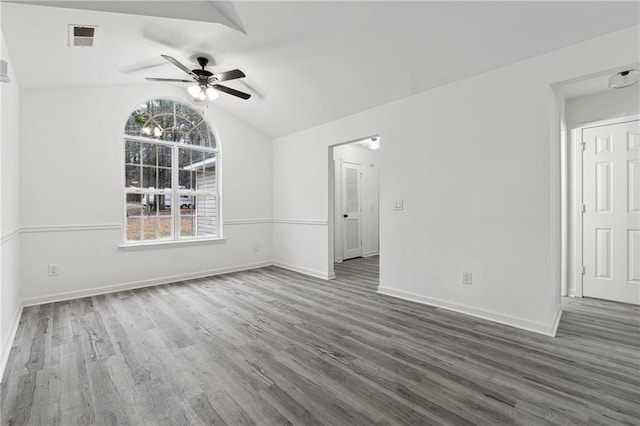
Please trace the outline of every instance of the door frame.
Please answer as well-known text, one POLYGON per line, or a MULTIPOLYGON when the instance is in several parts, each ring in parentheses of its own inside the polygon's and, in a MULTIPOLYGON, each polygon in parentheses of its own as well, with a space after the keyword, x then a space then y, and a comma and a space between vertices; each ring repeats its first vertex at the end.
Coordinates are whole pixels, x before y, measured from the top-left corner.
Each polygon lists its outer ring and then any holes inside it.
POLYGON ((568 218, 570 222, 569 225, 573 232, 574 237, 572 241, 575 255, 575 265, 569 276, 568 287, 575 289, 574 294, 568 294, 571 296, 583 298, 583 281, 584 275, 583 271, 584 259, 583 234, 584 232, 582 206, 584 202, 583 197, 583 146, 582 134, 585 129, 623 123, 627 122, 640 120, 640 114, 634 114, 578 124, 570 130, 571 134, 571 143, 574 148, 574 155, 571 160, 574 166, 572 174, 570 178, 569 185, 570 189, 576 193, 572 207, 573 214, 568 218))
MULTIPOLYGON (((352 144, 352 143, 375 137, 381 139, 381 134, 378 133, 360 137, 348 141, 331 144, 327 147, 328 151, 328 164, 327 162, 328 175, 328 248, 327 268, 328 274, 328 279, 336 279, 334 266, 335 260, 334 246, 335 246, 335 194, 335 171, 334 148, 339 146, 352 144)), ((380 220, 381 213, 378 209, 379 220, 378 225, 380 231, 382 224, 380 220)), ((382 157, 382 143, 379 152, 379 156, 382 157)), ((381 245, 379 242, 379 251, 381 251, 381 245)), ((379 238, 381 238, 381 234, 379 231, 379 238)))

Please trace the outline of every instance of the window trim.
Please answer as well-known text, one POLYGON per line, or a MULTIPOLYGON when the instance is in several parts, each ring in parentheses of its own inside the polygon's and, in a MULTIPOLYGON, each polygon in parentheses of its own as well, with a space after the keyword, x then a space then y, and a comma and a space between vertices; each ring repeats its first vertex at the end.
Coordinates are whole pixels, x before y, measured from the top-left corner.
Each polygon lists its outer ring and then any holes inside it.
POLYGON ((223 242, 227 239, 219 235, 219 237, 205 237, 194 239, 170 240, 149 240, 146 242, 136 242, 133 240, 128 243, 123 243, 118 245, 118 249, 129 250, 140 250, 163 247, 169 248, 179 246, 189 246, 214 243, 217 242, 223 242))
MULTIPOLYGON (((202 124, 206 125, 213 136, 215 143, 215 148, 210 147, 162 140, 150 137, 122 134, 122 161, 121 169, 122 182, 121 187, 123 204, 122 205, 122 219, 123 223, 120 249, 145 248, 164 246, 187 245, 194 245, 225 240, 223 231, 221 185, 221 143, 216 130, 208 121, 204 114, 184 102, 165 97, 151 99, 137 105, 136 108, 146 103, 158 100, 170 101, 191 109, 199 114, 201 120, 188 133, 196 129, 202 132, 202 124), (142 194, 171 195, 173 199, 179 200, 181 196, 214 196, 216 205, 216 236, 203 236, 181 237, 179 228, 180 222, 180 208, 175 209, 172 202, 171 215, 171 228, 172 235, 171 239, 139 240, 127 240, 127 198, 127 194, 142 194), (133 190, 126 186, 126 167, 127 163, 126 152, 127 141, 153 144, 172 148, 171 180, 172 184, 171 190, 140 188, 133 190), (215 154, 216 179, 215 186, 215 193, 202 190, 180 190, 178 183, 179 168, 178 153, 180 148, 206 152, 215 154)), ((127 117, 127 121, 136 109, 134 108, 127 117)), ((173 115, 164 112, 157 115, 173 115)), ((149 121, 155 121, 153 117, 149 121)))

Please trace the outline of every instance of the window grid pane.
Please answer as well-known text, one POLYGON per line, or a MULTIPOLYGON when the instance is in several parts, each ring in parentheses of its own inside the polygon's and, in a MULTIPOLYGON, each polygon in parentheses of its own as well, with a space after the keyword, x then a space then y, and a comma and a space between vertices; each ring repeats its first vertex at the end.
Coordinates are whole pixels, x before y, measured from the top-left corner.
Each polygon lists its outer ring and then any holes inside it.
POLYGON ((154 100, 141 105, 132 113, 125 127, 125 134, 141 138, 136 140, 130 140, 125 136, 124 158, 125 211, 125 240, 135 242, 177 239, 211 238, 218 235, 216 152, 212 151, 217 145, 212 132, 199 113, 184 105, 169 100, 154 100), (174 178, 178 181, 178 188, 173 187, 174 178), (178 162, 173 165, 174 157, 178 162), (177 227, 174 234, 174 222, 177 227))

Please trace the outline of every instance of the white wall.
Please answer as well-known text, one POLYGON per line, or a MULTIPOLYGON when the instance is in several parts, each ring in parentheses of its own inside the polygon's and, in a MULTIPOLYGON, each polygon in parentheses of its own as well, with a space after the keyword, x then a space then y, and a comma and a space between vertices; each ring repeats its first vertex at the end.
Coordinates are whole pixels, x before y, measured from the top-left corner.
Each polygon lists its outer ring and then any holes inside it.
POLYGON ((269 264, 272 258, 272 174, 271 141, 239 120, 211 105, 204 115, 217 131, 221 144, 222 217, 224 224, 224 241, 194 243, 190 245, 170 245, 140 248, 118 248, 122 242, 123 200, 122 138, 125 121, 135 106, 149 99, 165 97, 188 103, 183 87, 146 84, 139 86, 96 88, 70 88, 51 90, 24 91, 22 99, 22 142, 21 161, 22 197, 22 296, 27 304, 123 288, 178 280, 190 277, 269 264), (59 276, 48 277, 47 268, 50 263, 59 264, 59 276))
POLYGON ((362 253, 364 257, 378 254, 379 248, 379 205, 378 201, 379 189, 379 161, 378 151, 368 149, 351 144, 338 146, 333 149, 335 195, 334 238, 334 261, 339 262, 343 261, 342 222, 342 180, 341 165, 343 161, 361 165, 362 175, 361 185, 362 209, 361 219, 362 223, 362 253))
MULTIPOLYGON (((328 257, 328 178, 329 162, 328 157, 329 149, 326 143, 304 144, 297 145, 294 141, 287 143, 282 142, 273 146, 273 185, 274 191, 273 208, 274 222, 273 231, 274 235, 273 260, 276 265, 326 279, 331 277, 329 266, 333 264, 333 258, 328 257)), ((355 140, 367 133, 362 133, 347 140, 355 140)))
POLYGON ((582 277, 579 268, 582 264, 582 247, 577 242, 576 237, 581 231, 576 220, 576 207, 581 201, 580 193, 576 190, 577 180, 582 179, 577 166, 579 151, 580 136, 574 138, 574 131, 585 124, 597 121, 625 117, 640 113, 640 84, 628 88, 611 90, 601 93, 570 99, 565 102, 567 129, 567 174, 569 181, 567 196, 567 215, 570 220, 567 235, 567 286, 563 294, 571 296, 581 296, 580 284, 582 277))
POLYGON ((328 239, 328 144, 357 139, 363 135, 379 134, 384 142, 380 148, 381 292, 445 307, 546 334, 554 334, 560 311, 560 165, 559 114, 550 84, 601 71, 603 64, 608 68, 638 61, 639 44, 637 26, 501 68, 274 141, 274 216, 283 220, 274 230, 274 258, 280 263, 327 274, 329 267, 326 250, 323 258, 302 256, 298 253, 319 252, 328 239), (462 271, 473 272, 473 285, 461 285, 462 271), (392 211, 392 201, 404 199, 404 211, 392 211), (305 220, 327 223, 327 227, 301 225, 305 220))
POLYGON ((19 229, 20 223, 20 172, 19 168, 20 144, 20 89, 12 67, 10 55, 2 38, 0 59, 6 60, 9 65, 9 83, 0 83, 0 346, 0 381, 9 354, 13 333, 17 324, 20 307, 20 239, 19 229))

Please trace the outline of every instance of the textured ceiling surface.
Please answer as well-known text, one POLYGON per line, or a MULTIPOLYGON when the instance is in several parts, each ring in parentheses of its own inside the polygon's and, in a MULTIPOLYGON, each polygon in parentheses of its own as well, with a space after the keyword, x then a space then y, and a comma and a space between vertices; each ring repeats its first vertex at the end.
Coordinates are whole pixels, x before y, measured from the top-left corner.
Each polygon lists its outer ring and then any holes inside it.
POLYGON ((212 58, 211 71, 218 72, 240 67, 248 78, 229 82, 229 86, 251 93, 253 97, 246 102, 223 94, 214 102, 272 138, 278 137, 328 122, 445 84, 614 31, 639 24, 639 2, 308 2, 211 2, 177 1, 97 2, 88 10, 85 2, 58 2, 57 7, 9 2, 0 3, 3 35, 6 40, 20 86, 25 89, 57 87, 146 84, 145 77, 185 78, 185 74, 162 59, 161 54, 171 55, 190 67, 196 68, 195 58, 202 54, 212 58), (98 25, 94 48, 69 48, 68 24, 98 25))

